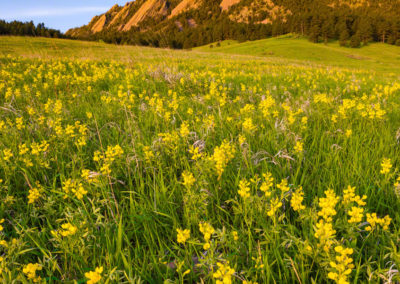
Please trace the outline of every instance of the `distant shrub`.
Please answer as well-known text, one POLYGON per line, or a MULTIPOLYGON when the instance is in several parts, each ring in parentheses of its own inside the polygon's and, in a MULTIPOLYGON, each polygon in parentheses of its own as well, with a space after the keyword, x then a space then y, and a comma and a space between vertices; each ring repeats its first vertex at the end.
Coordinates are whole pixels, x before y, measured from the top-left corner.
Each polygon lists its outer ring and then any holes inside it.
POLYGON ((356 48, 360 47, 361 43, 360 39, 358 35, 353 35, 350 40, 350 47, 355 48, 356 48))

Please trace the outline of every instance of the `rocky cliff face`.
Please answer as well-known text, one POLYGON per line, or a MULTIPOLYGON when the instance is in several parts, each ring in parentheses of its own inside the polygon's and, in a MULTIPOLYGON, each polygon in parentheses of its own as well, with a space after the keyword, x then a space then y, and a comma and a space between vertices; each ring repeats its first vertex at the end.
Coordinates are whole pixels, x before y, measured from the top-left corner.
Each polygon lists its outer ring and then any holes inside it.
MULTIPOLYGON (((94 17, 88 25, 78 28, 70 29, 66 34, 73 37, 86 36, 89 34, 94 34, 106 30, 112 30, 125 32, 140 25, 144 21, 149 19, 168 20, 178 16, 183 13, 192 10, 201 9, 207 9, 207 0, 177 0, 173 1, 165 0, 137 0, 127 3, 122 7, 115 5, 105 14, 94 17)), ((271 0, 256 0, 257 4, 252 4, 243 7, 239 10, 232 11, 231 19, 240 22, 246 22, 248 17, 253 15, 255 9, 264 3, 268 6, 262 7, 262 12, 270 9, 273 13, 286 12, 286 10, 274 5, 271 0)), ((244 0, 221 0, 219 6, 222 11, 229 13, 232 7, 244 0)), ((193 26, 193 19, 188 19, 189 25, 193 26)), ((262 20, 269 22, 267 18, 262 20)))

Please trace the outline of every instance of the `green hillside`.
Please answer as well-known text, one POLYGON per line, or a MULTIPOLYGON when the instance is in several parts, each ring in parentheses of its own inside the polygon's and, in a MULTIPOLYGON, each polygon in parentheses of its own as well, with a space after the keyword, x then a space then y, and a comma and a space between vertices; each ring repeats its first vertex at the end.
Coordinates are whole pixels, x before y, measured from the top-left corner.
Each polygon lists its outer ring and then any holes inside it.
POLYGON ((219 47, 216 43, 196 48, 193 50, 207 52, 233 54, 243 54, 273 58, 277 57, 292 60, 300 60, 303 62, 307 62, 335 66, 368 69, 379 71, 396 72, 400 72, 400 47, 378 43, 372 43, 367 46, 355 49, 342 47, 336 42, 331 42, 327 44, 317 44, 310 42, 306 39, 288 35, 287 36, 240 43, 231 40, 221 42, 219 47))
POLYGON ((113 45, 104 43, 73 40, 3 36, 0 42, 0 55, 18 55, 28 57, 57 57, 122 60, 126 61, 133 60, 139 60, 169 57, 184 58, 194 58, 199 59, 203 58, 226 59, 230 57, 257 60, 265 60, 287 64, 317 65, 347 68, 365 69, 372 71, 400 74, 400 47, 378 43, 373 43, 358 49, 342 47, 336 42, 325 44, 314 44, 303 38, 288 35, 280 37, 241 43, 231 40, 221 42, 219 47, 217 43, 196 48, 191 51, 174 50, 132 46, 113 45))

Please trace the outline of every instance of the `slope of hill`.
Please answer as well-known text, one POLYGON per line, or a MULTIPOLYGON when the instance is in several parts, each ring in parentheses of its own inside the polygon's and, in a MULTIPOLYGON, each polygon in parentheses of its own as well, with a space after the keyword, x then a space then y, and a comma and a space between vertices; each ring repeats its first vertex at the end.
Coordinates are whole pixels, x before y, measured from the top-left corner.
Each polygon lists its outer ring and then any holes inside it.
POLYGON ((358 68, 365 68, 382 71, 397 72, 400 74, 400 47, 379 43, 371 43, 363 48, 351 49, 343 47, 336 41, 325 44, 316 44, 309 42, 307 39, 289 35, 278 37, 242 43, 235 41, 224 41, 220 43, 209 44, 204 46, 193 49, 196 51, 217 53, 251 55, 272 58, 278 57, 293 60, 300 60, 304 62, 308 62, 336 66, 358 68))
POLYGON ((134 61, 140 58, 193 58, 209 60, 211 58, 232 58, 248 60, 257 60, 273 62, 280 64, 290 64, 346 68, 360 70, 366 69, 384 73, 400 74, 400 48, 386 44, 372 43, 362 49, 350 49, 342 47, 336 42, 326 44, 313 44, 303 38, 298 38, 288 35, 280 37, 250 42, 240 43, 230 40, 221 42, 218 48, 215 43, 211 49, 209 45, 196 48, 191 51, 186 51, 134 46, 117 46, 103 43, 72 40, 16 37, 2 36, 0 43, 0 55, 21 55, 27 57, 41 57, 58 58, 62 57, 75 58, 108 59, 128 61, 134 61))
POLYGON ((221 40, 232 39, 243 41, 259 39, 293 32, 308 36, 312 42, 327 41, 331 39, 340 39, 341 44, 357 47, 364 43, 375 41, 400 45, 400 0, 301 0, 208 0, 137 0, 128 3, 123 7, 115 5, 105 14, 97 16, 87 25, 67 31, 67 35, 73 38, 93 40, 101 40, 114 43, 148 45, 158 47, 190 48, 221 40))

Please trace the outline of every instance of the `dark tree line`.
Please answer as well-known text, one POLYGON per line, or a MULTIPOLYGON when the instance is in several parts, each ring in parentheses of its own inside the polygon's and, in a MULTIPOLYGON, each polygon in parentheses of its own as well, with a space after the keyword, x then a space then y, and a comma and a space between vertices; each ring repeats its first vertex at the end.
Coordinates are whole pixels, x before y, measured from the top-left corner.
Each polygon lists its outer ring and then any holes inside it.
POLYGON ((334 7, 327 5, 322 1, 318 2, 310 0, 286 0, 286 2, 292 3, 293 15, 289 18, 289 22, 285 24, 286 28, 291 32, 299 33, 308 36, 311 42, 326 42, 332 39, 338 40, 342 46, 358 47, 362 44, 365 45, 369 42, 379 42, 400 45, 400 3, 393 1, 381 1, 379 4, 372 1, 367 5, 354 8, 345 5, 334 7), (299 3, 306 5, 307 9, 299 5, 299 3))
POLYGON ((35 37, 35 36, 55 38, 61 38, 65 36, 58 30, 48 28, 42 23, 40 23, 35 26, 32 21, 28 22, 23 22, 17 21, 7 22, 3 20, 0 20, 0 35, 4 35, 27 36, 31 36, 35 37))

